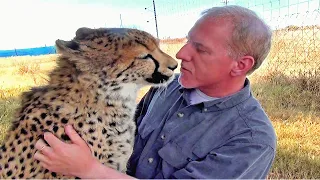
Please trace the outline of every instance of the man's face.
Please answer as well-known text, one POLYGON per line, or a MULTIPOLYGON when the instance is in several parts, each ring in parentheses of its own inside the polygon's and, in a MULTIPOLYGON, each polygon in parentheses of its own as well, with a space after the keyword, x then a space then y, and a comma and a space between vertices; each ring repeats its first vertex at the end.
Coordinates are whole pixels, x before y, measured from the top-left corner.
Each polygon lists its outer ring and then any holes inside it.
POLYGON ((188 41, 180 50, 175 57, 182 60, 181 65, 179 81, 182 86, 186 88, 200 88, 198 89, 208 88, 212 86, 219 86, 219 83, 226 81, 230 78, 230 72, 235 61, 229 56, 228 47, 228 42, 231 37, 232 31, 232 26, 226 20, 220 19, 205 18, 198 21, 189 32, 188 37, 188 41))

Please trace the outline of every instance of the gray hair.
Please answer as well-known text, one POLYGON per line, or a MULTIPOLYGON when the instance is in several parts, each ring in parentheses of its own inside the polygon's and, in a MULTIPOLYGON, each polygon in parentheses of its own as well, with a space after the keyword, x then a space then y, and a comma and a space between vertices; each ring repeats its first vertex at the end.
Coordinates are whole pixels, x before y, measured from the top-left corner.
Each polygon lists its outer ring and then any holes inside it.
POLYGON ((233 25, 233 31, 232 36, 229 40, 230 56, 237 59, 242 56, 247 55, 251 56, 255 59, 254 65, 251 70, 247 73, 250 74, 254 71, 260 67, 264 60, 267 56, 270 50, 271 46, 271 42, 272 32, 268 25, 253 11, 243 7, 234 5, 230 5, 228 6, 218 7, 214 7, 206 10, 201 13, 202 18, 213 18, 222 19, 226 18, 231 19, 231 25, 233 25))

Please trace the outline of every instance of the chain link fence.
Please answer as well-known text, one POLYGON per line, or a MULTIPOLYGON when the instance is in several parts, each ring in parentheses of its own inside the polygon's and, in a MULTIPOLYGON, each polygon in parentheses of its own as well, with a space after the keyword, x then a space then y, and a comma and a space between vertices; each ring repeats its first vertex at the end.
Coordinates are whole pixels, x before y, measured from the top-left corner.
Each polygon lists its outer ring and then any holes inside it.
MULTIPOLYGON (((269 55, 258 72, 266 77, 274 77, 274 75, 288 76, 292 79, 296 79, 301 77, 308 78, 307 84, 320 84, 309 79, 318 79, 320 68, 320 19, 319 14, 320 0, 200 0, 140 0, 130 1, 120 0, 109 2, 101 2, 102 4, 94 7, 90 5, 82 5, 78 7, 69 5, 66 9, 70 8, 89 11, 91 12, 82 17, 69 27, 64 24, 60 24, 54 25, 64 27, 63 31, 52 30, 52 34, 56 33, 52 39, 63 38, 68 38, 61 33, 69 32, 69 36, 72 37, 77 26, 85 26, 94 28, 103 27, 125 27, 141 29, 146 31, 161 39, 161 48, 170 55, 174 57, 178 51, 184 44, 186 35, 197 19, 199 18, 202 11, 214 6, 235 5, 243 6, 255 11, 259 16, 263 18, 273 31, 272 49, 269 55), (118 10, 112 9, 111 5, 119 7, 118 10), (95 18, 86 17, 90 15, 95 18)), ((50 42, 55 42, 51 39, 50 42)))
MULTIPOLYGON (((285 83, 279 82, 279 78, 287 83, 299 83, 300 88, 318 93, 320 89, 319 75, 320 77, 320 15, 320 0, 253 0, 249 1, 245 0, 213 1, 205 0, 201 1, 193 0, 183 0, 179 1, 169 0, 154 0, 156 11, 151 14, 148 22, 152 23, 152 17, 156 16, 156 21, 153 29, 147 29, 152 33, 162 39, 162 49, 174 57, 177 51, 184 45, 185 37, 195 21, 199 18, 202 11, 213 6, 238 5, 254 10, 259 16, 263 18, 273 31, 272 47, 269 55, 259 70, 257 70, 254 74, 267 80, 271 81, 275 80, 275 83, 285 83)), ((146 8, 151 10, 152 6, 146 8)))

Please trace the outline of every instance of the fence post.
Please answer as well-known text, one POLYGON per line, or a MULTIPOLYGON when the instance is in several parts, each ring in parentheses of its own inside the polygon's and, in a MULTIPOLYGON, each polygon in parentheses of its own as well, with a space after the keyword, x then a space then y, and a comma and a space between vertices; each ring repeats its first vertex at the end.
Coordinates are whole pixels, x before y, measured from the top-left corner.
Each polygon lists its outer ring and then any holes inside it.
POLYGON ((156 12, 155 1, 153 0, 153 4, 154 12, 155 22, 156 28, 157 38, 159 38, 158 31, 157 18, 156 12))

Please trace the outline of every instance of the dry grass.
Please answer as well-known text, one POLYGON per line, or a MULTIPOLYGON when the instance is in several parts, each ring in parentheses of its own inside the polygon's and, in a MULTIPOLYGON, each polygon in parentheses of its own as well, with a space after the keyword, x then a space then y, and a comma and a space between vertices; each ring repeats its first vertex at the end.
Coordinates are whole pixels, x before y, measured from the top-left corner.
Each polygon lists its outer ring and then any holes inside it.
MULTIPOLYGON (((315 44, 315 47, 319 47, 320 43, 320 39, 318 33, 315 29, 304 29, 303 36, 300 29, 295 29, 295 33, 291 28, 284 31, 275 32, 275 35, 271 51, 267 62, 255 73, 249 77, 252 83, 253 93, 262 104, 273 123, 278 137, 276 158, 268 178, 273 179, 320 179, 320 78, 317 73, 320 69, 319 48, 309 48, 306 44, 315 44), (293 43, 289 36, 294 37, 296 36, 302 39, 299 43, 293 43), (310 53, 305 56, 298 55, 307 51, 310 53), (290 53, 290 51, 296 52, 296 55, 290 53)), ((56 55, 50 55, 48 56, 26 57, 10 58, 0 59, 0 143, 3 139, 3 136, 9 125, 15 109, 19 105, 18 101, 20 93, 28 89, 32 86, 45 84, 48 71, 54 67, 56 55)), ((176 53, 183 46, 182 39, 174 41, 164 40, 160 47, 174 58, 176 53)), ((149 87, 145 87, 139 93, 138 100, 142 97, 149 87)))

